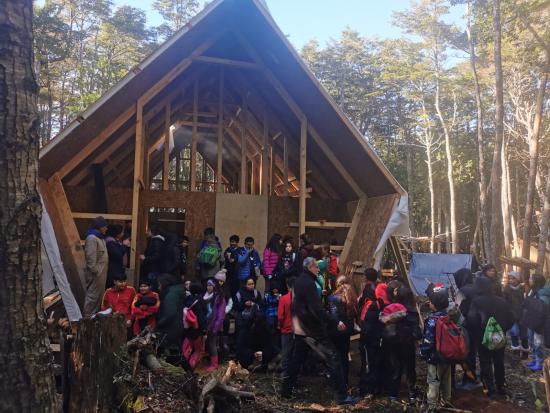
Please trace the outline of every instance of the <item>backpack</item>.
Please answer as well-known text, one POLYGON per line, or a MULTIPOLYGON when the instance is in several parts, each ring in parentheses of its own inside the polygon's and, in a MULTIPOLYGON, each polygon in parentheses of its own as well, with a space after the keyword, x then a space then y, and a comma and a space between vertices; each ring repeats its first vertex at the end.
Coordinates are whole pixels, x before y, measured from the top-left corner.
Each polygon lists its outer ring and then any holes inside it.
POLYGON ((185 307, 183 310, 183 323, 184 329, 193 329, 195 330, 199 328, 199 326, 198 319, 196 315, 193 311, 192 308, 198 301, 197 299, 190 307, 185 307))
POLYGON ((543 332, 545 321, 545 315, 547 310, 547 306, 543 301, 536 297, 532 296, 528 296, 524 302, 521 324, 528 328, 540 334, 543 332))
POLYGON ((466 331, 455 323, 449 316, 437 317, 436 324, 436 352, 444 361, 462 361, 466 359, 468 354, 468 337, 466 331))
POLYGON ((487 349, 492 350, 498 350, 504 348, 506 345, 506 335, 502 328, 494 317, 490 317, 487 323, 484 331, 482 343, 487 349))
POLYGON ((220 256, 220 250, 215 246, 207 245, 200 251, 199 256, 199 260, 200 264, 202 264, 206 266, 213 267, 218 263, 220 256))

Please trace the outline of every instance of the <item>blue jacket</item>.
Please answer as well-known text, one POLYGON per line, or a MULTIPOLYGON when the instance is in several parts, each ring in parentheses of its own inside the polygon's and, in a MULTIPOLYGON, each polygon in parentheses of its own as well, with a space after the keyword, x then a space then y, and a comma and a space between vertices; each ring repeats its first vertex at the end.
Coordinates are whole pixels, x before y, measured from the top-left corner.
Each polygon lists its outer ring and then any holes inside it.
POLYGON ((270 319, 277 319, 278 315, 278 311, 279 297, 274 295, 271 293, 266 293, 264 297, 265 307, 265 314, 266 318, 270 319))
POLYGON ((437 355, 436 346, 436 323, 438 318, 447 315, 447 311, 438 311, 431 314, 425 322, 424 328, 424 332, 422 341, 420 345, 420 354, 422 358, 426 360, 430 364, 437 364, 441 361, 437 355))
POLYGON ((243 281, 251 276, 256 277, 256 274, 254 268, 261 268, 261 260, 258 252, 254 248, 250 253, 245 247, 241 247, 238 253, 238 274, 239 280, 243 281))

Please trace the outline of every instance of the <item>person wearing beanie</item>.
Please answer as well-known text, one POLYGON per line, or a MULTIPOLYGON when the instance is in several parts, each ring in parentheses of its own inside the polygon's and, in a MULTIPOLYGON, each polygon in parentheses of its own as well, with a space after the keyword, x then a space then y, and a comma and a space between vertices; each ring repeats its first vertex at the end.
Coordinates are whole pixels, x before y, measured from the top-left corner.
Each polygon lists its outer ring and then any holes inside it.
POLYGON ((521 322, 525 298, 524 285, 521 280, 521 277, 519 273, 515 271, 510 271, 508 274, 508 280, 503 289, 503 297, 510 309, 513 315, 514 322, 510 331, 511 345, 511 349, 515 355, 521 355, 525 360, 529 353, 529 347, 527 329, 521 322))
POLYGON ((102 298, 105 291, 108 269, 108 254, 106 244, 104 238, 108 228, 108 223, 102 216, 98 216, 94 220, 86 235, 84 248, 86 265, 85 273, 86 289, 84 308, 84 316, 90 316, 99 310, 102 298))
MULTIPOLYGON (((206 372, 211 372, 217 369, 219 361, 218 348, 218 335, 223 331, 223 325, 226 313, 226 300, 222 292, 217 278, 207 280, 207 290, 202 299, 206 305, 207 311, 207 334, 205 346, 210 358, 210 364, 206 372)), ((222 283, 225 282, 225 273, 222 271, 216 273, 216 277, 222 278, 222 283)))
POLYGON ((226 269, 222 269, 215 274, 214 279, 218 281, 220 281, 224 283, 226 282, 226 275, 227 271, 226 269))

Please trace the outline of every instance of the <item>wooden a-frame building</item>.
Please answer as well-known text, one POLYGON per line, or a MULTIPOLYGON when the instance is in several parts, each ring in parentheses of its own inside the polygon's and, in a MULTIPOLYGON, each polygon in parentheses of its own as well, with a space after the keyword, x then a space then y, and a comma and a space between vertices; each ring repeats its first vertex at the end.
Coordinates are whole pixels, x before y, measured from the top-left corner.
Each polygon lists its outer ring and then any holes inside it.
POLYGON ((131 269, 135 271, 145 244, 145 227, 153 220, 170 225, 191 238, 190 257, 196 254, 196 243, 205 227, 213 226, 224 245, 230 234, 253 235, 260 250, 269 235, 276 232, 295 236, 307 230, 316 243, 329 242, 340 251, 343 265, 358 260, 370 264, 376 247, 400 198, 405 192, 364 139, 311 73, 276 24, 262 0, 214 0, 204 10, 71 123, 40 151, 41 192, 53 222, 63 261, 77 299, 84 297, 81 279, 85 264, 81 240, 91 218, 101 214, 111 221, 131 223, 131 269))

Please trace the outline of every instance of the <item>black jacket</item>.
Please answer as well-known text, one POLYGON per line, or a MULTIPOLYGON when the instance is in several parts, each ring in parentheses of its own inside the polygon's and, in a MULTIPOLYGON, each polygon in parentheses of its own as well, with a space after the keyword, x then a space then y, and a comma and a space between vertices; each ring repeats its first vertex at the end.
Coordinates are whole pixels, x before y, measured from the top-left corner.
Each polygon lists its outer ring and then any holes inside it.
POLYGON ((251 324, 253 320, 246 320, 243 316, 243 311, 248 307, 244 304, 248 301, 254 302, 257 306, 254 310, 254 318, 258 315, 262 315, 264 310, 264 301, 262 295, 258 290, 250 291, 245 287, 243 287, 236 293, 235 298, 233 302, 233 307, 237 313, 236 322, 239 327, 251 324))
POLYGON ((350 317, 347 310, 346 306, 342 299, 341 295, 337 294, 334 294, 328 297, 328 305, 329 311, 331 315, 336 322, 342 321, 346 326, 346 329, 342 332, 338 332, 338 334, 345 335, 343 334, 351 335, 353 334, 355 317, 354 315, 350 317))
MULTIPOLYGON (((192 340, 197 338, 202 335, 206 333, 207 323, 207 312, 205 304, 200 295, 196 296, 190 295, 184 299, 183 307, 191 308, 197 318, 198 324, 198 329, 183 329, 183 336, 192 340)), ((182 323, 183 321, 183 310, 182 312, 182 323)))
POLYGON ((482 338, 487 322, 490 317, 494 317, 502 328, 504 332, 508 331, 512 326, 514 322, 514 317, 507 302, 501 297, 495 295, 493 284, 487 277, 478 277, 475 282, 475 286, 479 293, 477 297, 473 299, 467 317, 468 330, 475 335, 474 339, 480 342, 482 338))
POLYGON ((516 288, 512 288, 511 286, 506 286, 503 290, 503 297, 507 303, 514 317, 514 321, 517 322, 521 321, 522 316, 525 297, 524 289, 522 285, 521 285, 516 288))
POLYGON ((304 271, 294 282, 293 291, 293 300, 291 306, 291 312, 292 316, 297 318, 306 335, 313 338, 324 338, 335 332, 338 322, 329 315, 324 309, 315 284, 315 275, 308 271, 304 271))
POLYGON ((125 272, 123 261, 124 257, 127 252, 127 247, 112 238, 107 240, 106 245, 107 250, 108 254, 108 278, 112 280, 114 276, 126 273, 125 272))
POLYGON ((144 275, 155 272, 159 273, 163 272, 164 266, 163 262, 165 246, 165 242, 163 237, 159 236, 153 236, 150 240, 148 245, 144 253, 145 259, 143 262, 144 271, 145 271, 144 275))
POLYGON ((185 297, 185 290, 183 284, 177 284, 169 287, 167 291, 161 293, 159 311, 157 317, 157 323, 156 330, 164 336, 161 346, 165 348, 176 348, 181 349, 183 338, 183 312, 185 297))
POLYGON ((464 317, 466 317, 469 311, 472 300, 476 297, 478 293, 473 283, 473 275, 469 269, 462 269, 453 274, 458 291, 458 295, 460 299, 460 303, 459 308, 464 317))

